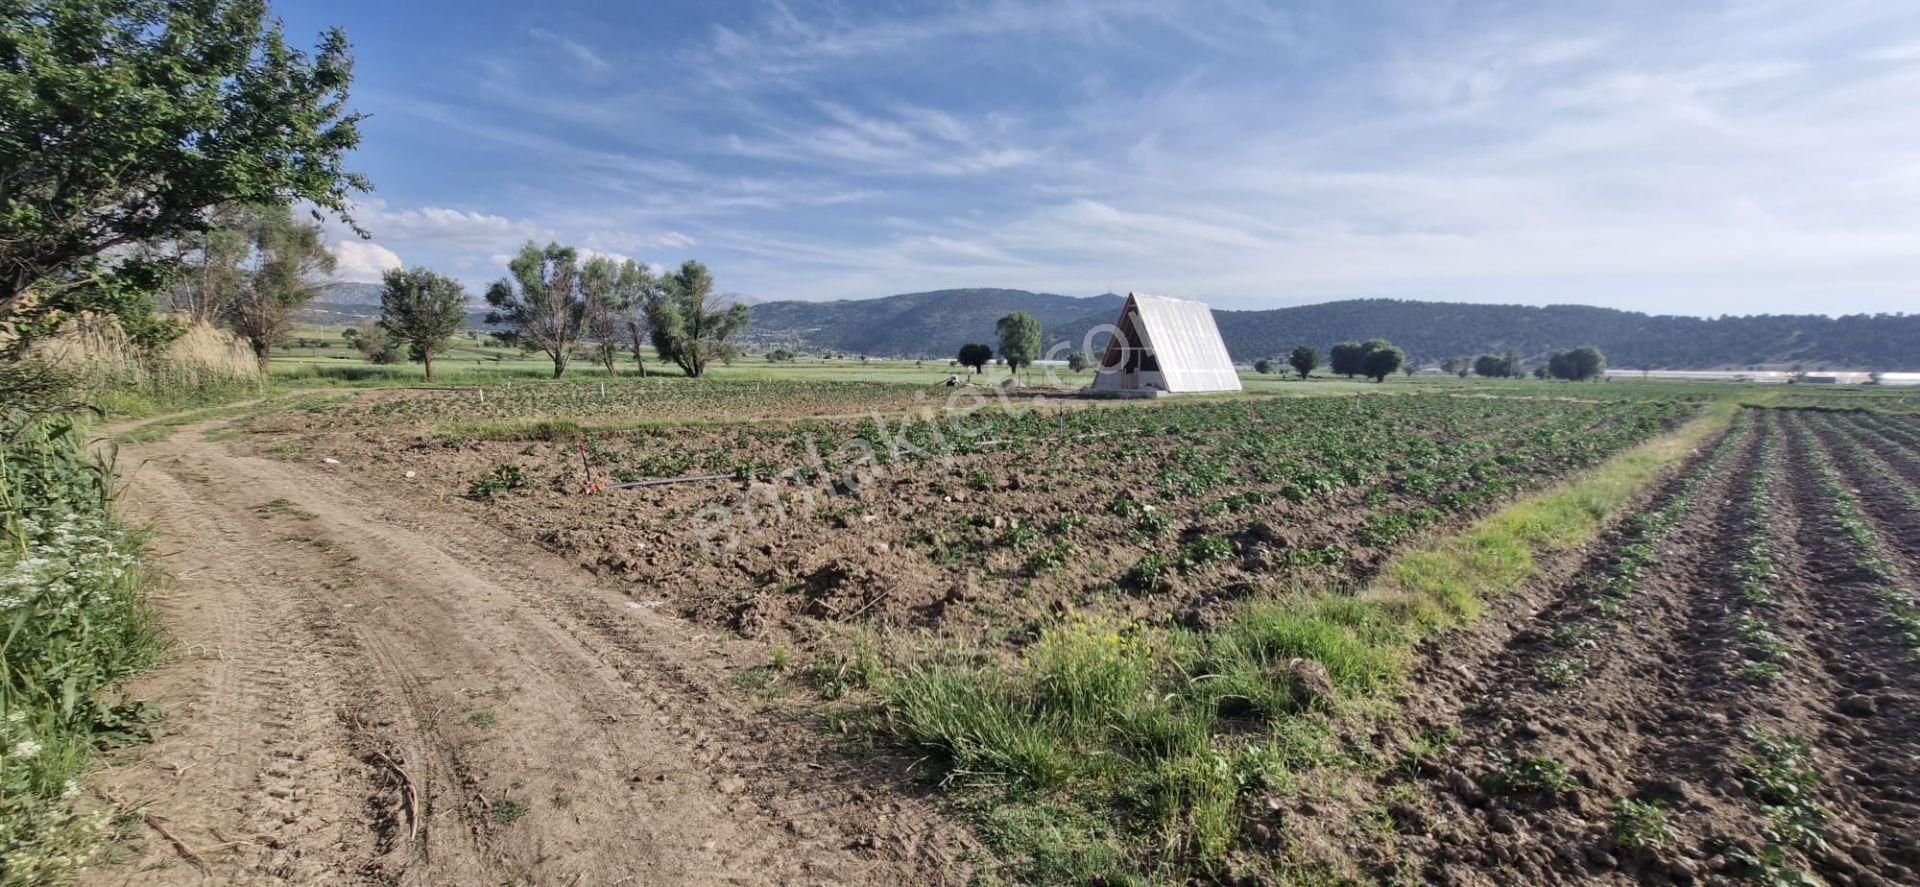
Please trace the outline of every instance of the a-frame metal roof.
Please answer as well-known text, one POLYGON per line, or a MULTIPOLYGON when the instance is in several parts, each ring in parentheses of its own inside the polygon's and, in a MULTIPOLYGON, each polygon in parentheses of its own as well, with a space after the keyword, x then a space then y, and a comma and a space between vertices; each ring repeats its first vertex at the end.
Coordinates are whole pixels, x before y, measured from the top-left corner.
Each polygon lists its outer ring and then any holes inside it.
POLYGON ((1134 313, 1142 345, 1154 354, 1165 390, 1171 392, 1239 391, 1242 387, 1210 308, 1201 302, 1135 293, 1130 293, 1117 325, 1123 325, 1129 313, 1134 313))

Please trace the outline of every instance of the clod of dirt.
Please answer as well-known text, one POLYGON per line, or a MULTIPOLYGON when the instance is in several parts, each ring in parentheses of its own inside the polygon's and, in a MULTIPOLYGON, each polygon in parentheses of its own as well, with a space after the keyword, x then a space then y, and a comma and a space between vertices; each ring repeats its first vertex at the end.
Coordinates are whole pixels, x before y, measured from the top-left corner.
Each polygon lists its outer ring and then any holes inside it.
POLYGON ((1448 773, 1445 778, 1448 789, 1463 803, 1469 806, 1478 807, 1485 804, 1489 797, 1476 781, 1463 772, 1455 770, 1448 773))
POLYGON ((1335 689, 1328 669, 1316 660, 1300 658, 1294 658, 1276 668, 1275 681, 1285 689, 1295 709, 1305 709, 1319 706, 1333 698, 1335 689))
POLYGON ((1838 710, 1844 714, 1856 717, 1868 717, 1876 714, 1878 707, 1874 699, 1868 696, 1855 694, 1846 697, 1839 701, 1838 710))

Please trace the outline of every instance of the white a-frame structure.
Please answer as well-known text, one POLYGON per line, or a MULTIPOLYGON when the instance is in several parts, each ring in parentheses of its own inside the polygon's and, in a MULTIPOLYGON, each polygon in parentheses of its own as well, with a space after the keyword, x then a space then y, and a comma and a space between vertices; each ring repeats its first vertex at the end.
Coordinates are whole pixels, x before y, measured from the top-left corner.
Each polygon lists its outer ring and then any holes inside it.
POLYGON ((1209 307, 1202 302, 1131 293, 1116 324, 1117 332, 1109 341, 1091 391, 1166 393, 1240 391, 1242 387, 1209 307))

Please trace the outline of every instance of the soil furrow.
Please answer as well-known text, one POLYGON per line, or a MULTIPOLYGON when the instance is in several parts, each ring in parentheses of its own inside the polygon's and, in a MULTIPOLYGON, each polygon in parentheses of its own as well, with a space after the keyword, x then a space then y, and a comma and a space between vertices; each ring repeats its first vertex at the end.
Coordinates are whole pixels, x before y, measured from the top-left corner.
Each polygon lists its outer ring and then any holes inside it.
POLYGON ((1837 817, 1828 840, 1835 850, 1815 858, 1820 871, 1859 880, 1884 879, 1897 883, 1915 883, 1920 850, 1910 825, 1920 816, 1920 691, 1908 657, 1882 618, 1874 587, 1860 576, 1847 552, 1847 542, 1833 525, 1830 498, 1817 482, 1812 434, 1801 435, 1800 418, 1776 413, 1770 417, 1783 428, 1789 493, 1776 513, 1774 542, 1787 578, 1782 588, 1783 623, 1801 637, 1808 656, 1794 664, 1775 699, 1777 717, 1811 739, 1821 762, 1820 795, 1837 817))
MULTIPOLYGON (((1730 442, 1723 463, 1698 486, 1696 503, 1660 546, 1659 566, 1643 579, 1641 591, 1626 599, 1620 621, 1572 643, 1562 628, 1595 623, 1592 577, 1609 567, 1625 528, 1615 528, 1603 550, 1573 575, 1541 584, 1551 595, 1483 665, 1433 663, 1411 697, 1421 702, 1417 722, 1458 729, 1452 765, 1422 765, 1435 779, 1449 843, 1432 870, 1464 883, 1480 883, 1478 865, 1516 871, 1534 883, 1666 875, 1671 871, 1653 860, 1620 858, 1595 824, 1605 822, 1607 798, 1641 793, 1649 779, 1677 800, 1698 796, 1694 781, 1651 767, 1679 742, 1714 746, 1727 741, 1730 719, 1722 710, 1727 693, 1708 694, 1712 703, 1702 706, 1698 688, 1727 681, 1723 670, 1704 667, 1685 653, 1701 636, 1720 630, 1699 620, 1723 620, 1723 613, 1705 614, 1681 591, 1706 579, 1724 524, 1737 519, 1731 495, 1749 468, 1755 443, 1751 438, 1730 442), (1535 796, 1488 797, 1486 757, 1494 751, 1513 762, 1536 756, 1564 764, 1581 787, 1553 801, 1535 796), (1544 684, 1564 678, 1568 685, 1552 688, 1544 684)), ((1643 510, 1656 511, 1681 493, 1684 472, 1666 483, 1643 510)))

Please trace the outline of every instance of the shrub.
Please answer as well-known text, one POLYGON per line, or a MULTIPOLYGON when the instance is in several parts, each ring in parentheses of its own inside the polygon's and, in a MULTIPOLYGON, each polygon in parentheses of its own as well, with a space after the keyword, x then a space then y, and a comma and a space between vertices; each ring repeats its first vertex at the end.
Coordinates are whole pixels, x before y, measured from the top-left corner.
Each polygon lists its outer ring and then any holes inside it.
POLYGON ((526 484, 524 473, 517 465, 502 462, 494 464, 488 472, 471 484, 468 493, 469 497, 481 500, 490 499, 503 492, 524 488, 526 484))
POLYGON ((141 596, 146 574, 138 557, 139 543, 112 517, 112 467, 87 454, 74 423, 56 418, 22 430, 0 446, 0 624, 6 625, 5 645, 0 645, 0 881, 7 883, 61 883, 89 858, 107 823, 103 814, 77 812, 72 805, 94 746, 131 742, 152 717, 150 708, 112 701, 124 682, 156 661, 160 647, 154 624, 141 596))

